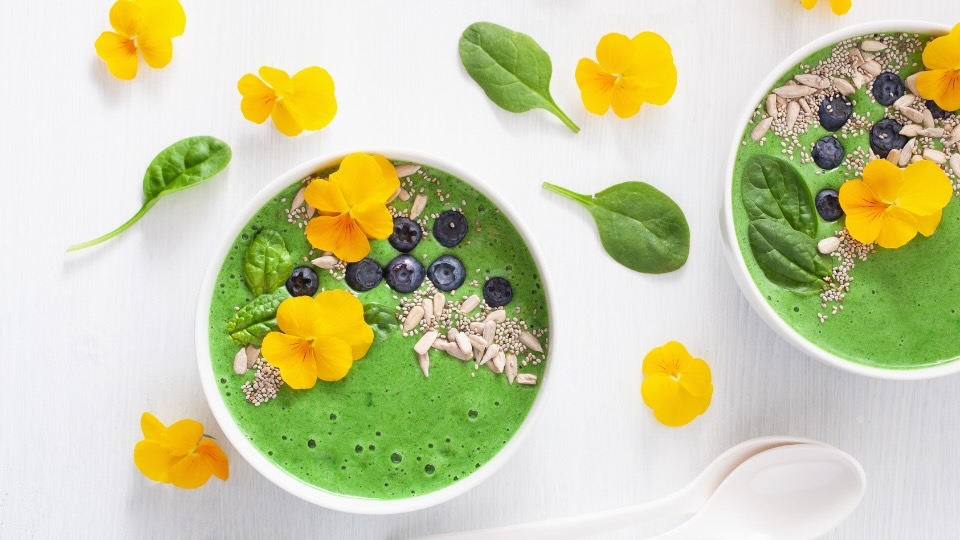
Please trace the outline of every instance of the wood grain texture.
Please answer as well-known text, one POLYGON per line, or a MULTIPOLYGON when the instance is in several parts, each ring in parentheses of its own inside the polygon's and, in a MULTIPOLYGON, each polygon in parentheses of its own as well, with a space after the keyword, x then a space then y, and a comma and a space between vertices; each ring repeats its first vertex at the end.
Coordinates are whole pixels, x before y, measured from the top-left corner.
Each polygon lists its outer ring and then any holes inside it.
MULTIPOLYGON (((717 226, 723 169, 738 113, 764 74, 795 48, 835 28, 903 13, 902 0, 856 0, 849 16, 834 18, 823 5, 806 14, 795 0, 608 0, 450 2, 183 0, 189 21, 166 70, 144 70, 133 83, 113 80, 93 53, 93 41, 108 25, 109 0, 0 2, 0 103, 4 104, 0 212, 0 306, 0 341, 4 346, 0 398, 0 538, 170 538, 405 538, 416 535, 560 516, 640 502, 676 490, 723 450, 749 437, 777 434, 807 436, 835 444, 863 461, 871 485, 861 508, 827 539, 956 539, 960 525, 955 499, 960 490, 958 377, 918 383, 865 380, 828 367, 793 350, 766 327, 742 298, 722 258, 717 226), (545 413, 516 457, 484 485, 453 501, 415 514, 381 517, 352 516, 318 508, 287 495, 258 475, 230 447, 232 478, 189 492, 150 483, 131 463, 141 411, 150 410, 166 421, 196 416, 219 436, 199 387, 192 336, 196 298, 211 248, 246 201, 276 175, 319 153, 397 145, 432 152, 471 170, 517 206, 542 248, 554 294, 556 347, 545 413), (671 195, 686 210, 692 233, 691 257, 682 271, 662 276, 637 275, 611 262, 601 250, 588 215, 573 203, 539 189, 545 179, 588 194, 623 180, 645 180, 671 195), (603 33, 657 30, 673 45, 680 78, 676 95, 667 107, 648 107, 632 120, 593 117, 582 108, 572 74, 578 58, 590 56, 603 33), (457 55, 458 33, 474 20, 491 20, 533 35, 554 59, 553 97, 583 129, 577 136, 544 111, 512 115, 493 106, 461 68, 457 55), (294 71, 313 64, 327 68, 336 80, 340 111, 327 130, 293 139, 241 118, 236 81, 263 63, 294 71), (201 187, 163 199, 135 228, 102 247, 66 257, 64 247, 111 230, 139 208, 142 171, 154 154, 176 139, 195 134, 211 134, 231 143, 235 158, 226 173, 201 187), (681 340, 714 369, 716 392, 710 412, 686 428, 668 429, 657 424, 639 398, 640 365, 644 352, 671 339, 681 340), (603 316, 583 316, 584 304, 603 316)), ((960 19, 958 3, 941 0, 915 0, 908 14, 951 24, 960 19)), ((653 523, 607 538, 635 538, 670 525, 653 523)))

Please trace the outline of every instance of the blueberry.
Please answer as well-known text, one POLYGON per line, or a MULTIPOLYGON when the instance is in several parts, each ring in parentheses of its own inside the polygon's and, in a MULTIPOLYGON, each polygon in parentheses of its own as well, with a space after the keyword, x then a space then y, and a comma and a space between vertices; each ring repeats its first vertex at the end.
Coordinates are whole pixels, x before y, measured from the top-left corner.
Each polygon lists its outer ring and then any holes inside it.
POLYGON ((485 302, 491 307, 500 307, 509 303, 513 298, 513 291, 510 282, 504 278, 500 277, 494 277, 486 281, 483 288, 483 294, 485 302))
POLYGON ((434 221, 433 232, 434 236, 439 243, 446 247, 453 247, 461 243, 467 234, 468 226, 467 220, 463 214, 454 210, 447 210, 440 214, 438 218, 434 221))
POLYGON ((905 87, 903 81, 897 74, 890 72, 884 72, 877 76, 873 83, 872 92, 874 97, 879 104, 886 106, 890 106, 905 93, 905 87))
POLYGON ((836 137, 830 135, 819 139, 814 145, 811 154, 816 164, 824 170, 831 170, 839 166, 843 161, 845 154, 844 149, 836 137))
POLYGON ((390 261, 386 266, 384 270, 384 274, 387 284, 394 290, 401 293, 407 293, 412 292, 418 288, 423 282, 425 275, 425 271, 422 264, 416 259, 410 255, 406 254, 402 254, 390 261))
POLYGON ((427 271, 427 275, 436 288, 445 292, 453 290, 459 287, 464 283, 466 276, 466 271, 464 265, 457 257, 450 255, 443 255, 431 263, 427 271))
POLYGON ((316 272, 310 267, 298 267, 292 273, 286 282, 286 287, 291 296, 313 296, 318 291, 320 282, 319 278, 316 272))
POLYGON ((952 112, 946 111, 940 107, 932 100, 926 100, 926 106, 930 111, 934 119, 943 120, 949 118, 952 114, 952 112))
POLYGON ((347 264, 345 274, 345 279, 348 285, 356 291, 361 292, 367 291, 376 287, 381 281, 383 277, 383 269, 373 259, 365 258, 357 262, 347 264))
POLYGON ((393 226, 393 233, 388 239, 390 244, 399 251, 404 253, 409 252, 414 249, 421 240, 423 232, 420 224, 406 217, 394 217, 393 226))
POLYGON ((835 221, 842 217, 844 213, 840 205, 837 191, 833 189, 823 189, 815 196, 815 206, 820 216, 827 221, 835 221))
POLYGON ((820 122, 823 128, 829 131, 837 131, 847 122, 852 113, 852 103, 846 98, 841 95, 837 95, 833 97, 824 100, 819 107, 818 114, 820 122))
POLYGON ((900 134, 903 125, 892 119, 886 118, 873 125, 870 134, 870 144, 871 148, 876 155, 883 158, 887 157, 890 151, 894 149, 902 149, 908 141, 908 138, 900 134))

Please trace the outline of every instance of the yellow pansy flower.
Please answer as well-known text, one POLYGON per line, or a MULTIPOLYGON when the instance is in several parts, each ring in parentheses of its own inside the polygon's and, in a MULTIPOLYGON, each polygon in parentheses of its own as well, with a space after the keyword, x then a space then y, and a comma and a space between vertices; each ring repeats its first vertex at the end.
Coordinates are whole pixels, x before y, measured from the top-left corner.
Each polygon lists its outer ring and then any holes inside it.
MULTIPOLYGON (((830 7, 834 14, 839 15, 844 15, 852 8, 852 0, 830 0, 830 7)), ((801 3, 805 9, 810 10, 818 3, 818 0, 801 0, 801 3)))
POLYGON ((932 100, 942 109, 946 111, 955 111, 960 109, 960 24, 956 24, 946 36, 939 37, 929 42, 925 48, 922 55, 923 63, 929 70, 920 73, 916 82, 917 90, 923 98, 932 100))
POLYGON ((226 481, 229 475, 229 466, 227 457, 217 443, 212 439, 204 435, 202 423, 186 418, 167 427, 149 412, 143 412, 141 419, 141 427, 144 439, 136 444, 134 451, 134 461, 140 472, 150 479, 158 482, 172 484, 180 488, 193 489, 202 486, 213 476, 226 481))
POLYGON ((317 380, 334 381, 342 379, 350 370, 354 361, 361 359, 367 352, 373 341, 373 329, 364 322, 362 303, 355 297, 345 290, 323 291, 315 297, 301 296, 284 300, 278 308, 276 321, 281 332, 269 332, 263 340, 261 351, 263 358, 280 370, 281 377, 292 389, 312 389, 317 380))
POLYGON ((658 34, 651 32, 643 32, 631 39, 622 34, 612 33, 602 37, 596 49, 597 62, 587 58, 580 59, 576 69, 576 79, 584 106, 591 113, 603 115, 612 107, 615 114, 621 118, 628 118, 638 113, 643 103, 663 105, 669 101, 675 90, 677 82, 677 73, 669 44, 658 34))
POLYGON ((874 242, 884 248, 897 248, 906 244, 915 237, 918 232, 926 236, 932 235, 941 220, 942 210, 950 201, 952 194, 952 184, 946 174, 933 162, 924 160, 912 163, 904 170, 884 159, 878 159, 871 162, 863 169, 863 178, 844 182, 839 191, 839 202, 846 215, 845 225, 851 236, 861 243, 870 244, 874 242))
POLYGON ((331 174, 327 180, 315 180, 309 184, 304 193, 305 200, 321 214, 309 221, 305 230, 307 238, 314 248, 333 252, 335 256, 346 262, 358 262, 370 253, 369 239, 386 239, 393 233, 393 218, 385 204, 401 186, 393 164, 381 156, 373 156, 361 153, 353 153, 344 158, 337 171, 331 174))
POLYGON ((183 34, 186 21, 184 10, 178 0, 118 0, 112 7, 109 14, 110 24, 116 32, 103 32, 96 41, 95 46, 98 56, 105 61, 111 74, 120 79, 127 80, 133 79, 137 74, 139 58, 138 51, 151 68, 163 68, 171 61, 173 51, 172 38, 183 34))
POLYGON ((650 351, 644 359, 642 369, 644 376, 641 388, 641 393, 645 404, 652 409, 657 420, 666 425, 674 427, 685 425, 706 411, 711 401, 713 392, 710 368, 704 360, 693 358, 683 345, 675 341, 671 341, 650 351))
POLYGON ((299 135, 303 130, 318 130, 330 123, 337 111, 333 80, 325 69, 315 66, 307 67, 290 77, 285 71, 271 67, 264 66, 259 69, 260 78, 252 74, 246 74, 238 81, 238 89, 242 96, 241 111, 245 118, 258 124, 262 123, 271 116, 274 124, 284 135, 291 136, 299 135))

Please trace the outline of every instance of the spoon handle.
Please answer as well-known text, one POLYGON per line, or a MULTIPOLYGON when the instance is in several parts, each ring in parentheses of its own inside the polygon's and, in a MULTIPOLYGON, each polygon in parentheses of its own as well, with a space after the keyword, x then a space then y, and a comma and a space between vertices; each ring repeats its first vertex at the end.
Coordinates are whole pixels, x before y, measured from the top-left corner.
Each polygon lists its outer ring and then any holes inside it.
POLYGON ((677 517, 692 514, 699 506, 689 499, 690 490, 682 489, 676 493, 661 499, 637 505, 575 516, 502 527, 429 536, 424 539, 437 540, 498 539, 503 540, 555 540, 567 538, 585 538, 603 532, 608 532, 632 525, 643 520, 677 517))

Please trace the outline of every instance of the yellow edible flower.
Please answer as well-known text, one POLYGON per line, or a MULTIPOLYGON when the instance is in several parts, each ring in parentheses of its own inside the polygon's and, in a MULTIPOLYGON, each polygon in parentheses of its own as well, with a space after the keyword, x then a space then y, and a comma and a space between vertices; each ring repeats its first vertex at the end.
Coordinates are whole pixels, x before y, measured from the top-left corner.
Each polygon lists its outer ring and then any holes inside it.
POLYGON ((683 345, 676 341, 672 341, 652 350, 644 358, 642 371, 644 375, 641 390, 642 396, 645 404, 652 409, 657 420, 666 425, 674 427, 685 425, 706 411, 712 399, 713 388, 710 369, 705 360, 693 358, 683 345))
POLYGON ((925 48, 922 55, 923 63, 929 70, 920 73, 916 82, 917 90, 923 98, 932 100, 942 109, 946 111, 955 111, 960 109, 960 24, 956 24, 948 34, 930 41, 925 48))
POLYGON ((181 420, 167 427, 149 412, 143 412, 141 419, 141 428, 145 439, 136 444, 134 451, 134 461, 140 472, 148 478, 157 482, 172 484, 180 488, 193 489, 204 485, 212 475, 226 481, 229 475, 229 466, 227 457, 217 443, 212 439, 204 435, 202 423, 189 419, 181 420))
POLYGON ((315 66, 308 67, 298 72, 292 77, 282 70, 266 66, 259 68, 260 78, 252 74, 246 74, 238 81, 238 89, 242 96, 241 111, 245 118, 259 125, 271 116, 274 124, 281 133, 288 136, 296 136, 304 130, 318 130, 330 123, 337 111, 337 104, 334 94, 334 81, 326 70, 315 66))
POLYGON ((337 171, 331 174, 327 180, 318 179, 310 183, 305 191, 305 199, 321 216, 311 219, 305 230, 308 241, 317 249, 333 252, 336 257, 346 262, 358 262, 370 253, 369 239, 386 239, 393 233, 393 218, 385 205, 400 186, 395 168, 385 158, 361 153, 353 153, 344 158, 337 171))
POLYGON ((172 38, 183 34, 186 21, 184 10, 178 0, 118 0, 112 7, 109 14, 110 24, 116 32, 103 32, 96 41, 95 46, 98 56, 105 61, 111 74, 120 79, 127 80, 135 78, 138 68, 138 50, 151 68, 164 68, 171 61, 173 51, 172 38))
POLYGON ((638 113, 644 102, 662 106, 669 101, 675 90, 677 82, 677 73, 669 44, 658 34, 651 32, 643 32, 631 39, 622 34, 612 33, 602 37, 596 49, 597 62, 587 58, 580 59, 576 69, 576 81, 581 91, 581 97, 584 105, 589 112, 600 115, 604 114, 612 107, 615 114, 621 118, 628 118, 638 113))
MULTIPOLYGON (((852 0, 830 0, 830 5, 834 14, 839 15, 844 15, 852 8, 852 0)), ((808 10, 812 9, 818 2, 818 0, 801 0, 803 7, 808 10)))
POLYGON ((869 244, 875 242, 884 248, 897 248, 906 244, 915 237, 918 232, 926 236, 932 235, 941 220, 942 210, 950 201, 952 194, 952 184, 946 174, 933 162, 924 160, 912 163, 904 170, 884 159, 875 159, 864 168, 862 178, 844 182, 839 191, 839 202, 846 215, 845 225, 851 236, 861 243, 869 244))
POLYGON ((356 297, 344 290, 323 291, 315 297, 301 296, 284 300, 279 306, 276 319, 281 332, 270 332, 264 338, 261 350, 264 359, 279 369, 282 378, 292 389, 311 389, 318 379, 325 381, 337 381, 347 375, 355 360, 361 359, 367 352, 373 341, 373 330, 364 321, 362 304, 356 297))

